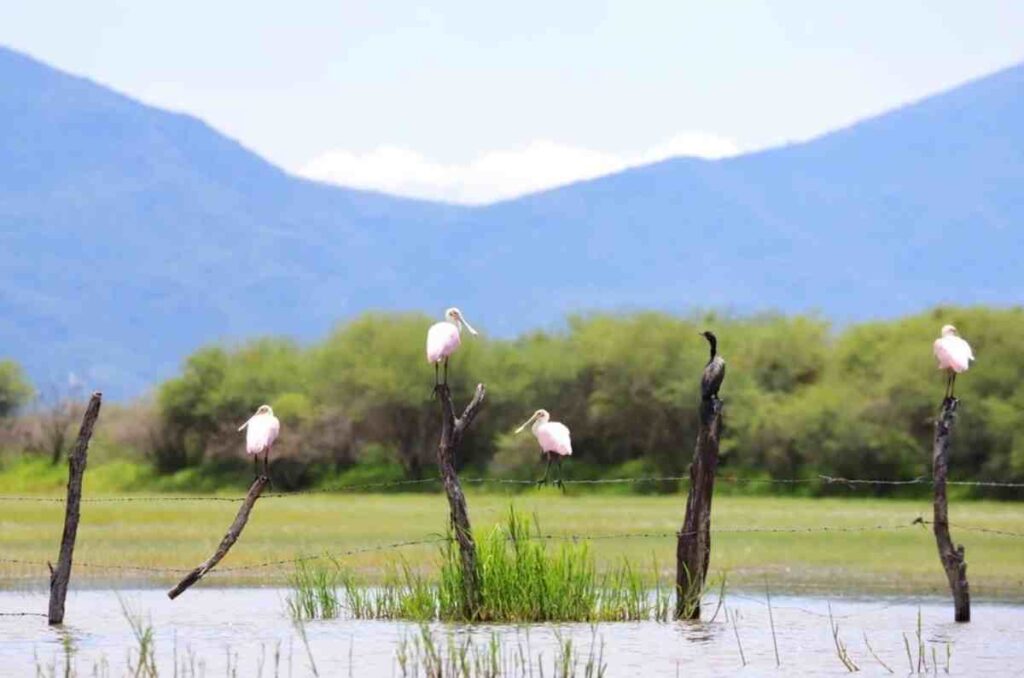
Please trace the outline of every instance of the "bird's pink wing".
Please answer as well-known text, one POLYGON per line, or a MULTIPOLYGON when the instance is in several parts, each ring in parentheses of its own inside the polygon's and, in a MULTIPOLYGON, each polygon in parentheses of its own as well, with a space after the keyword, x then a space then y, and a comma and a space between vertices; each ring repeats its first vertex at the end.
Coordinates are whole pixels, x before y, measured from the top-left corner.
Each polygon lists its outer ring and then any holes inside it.
POLYGON ((427 360, 431 363, 435 363, 446 357, 451 355, 460 344, 460 337, 459 332, 455 325, 449 322, 440 322, 431 326, 428 331, 426 348, 427 360))
POLYGON ((572 456, 572 449, 569 429, 565 425, 558 422, 550 422, 538 428, 537 437, 543 451, 556 453, 562 456, 572 456))
POLYGON ((952 369, 958 373, 966 371, 969 367, 970 360, 974 359, 972 351, 968 343, 960 337, 950 336, 937 339, 934 343, 934 352, 939 364, 939 369, 952 369))
POLYGON ((953 368, 958 372, 966 371, 970 365, 970 361, 974 360, 973 352, 969 344, 963 338, 954 336, 956 337, 949 337, 949 350, 953 358, 954 363, 953 368))
POLYGON ((252 418, 247 426, 246 441, 246 452, 251 455, 262 453, 266 451, 276 438, 279 431, 279 423, 276 417, 269 415, 259 415, 252 418))
POLYGON ((272 446, 279 434, 280 430, 280 420, 275 416, 270 416, 271 421, 269 429, 268 445, 272 446))

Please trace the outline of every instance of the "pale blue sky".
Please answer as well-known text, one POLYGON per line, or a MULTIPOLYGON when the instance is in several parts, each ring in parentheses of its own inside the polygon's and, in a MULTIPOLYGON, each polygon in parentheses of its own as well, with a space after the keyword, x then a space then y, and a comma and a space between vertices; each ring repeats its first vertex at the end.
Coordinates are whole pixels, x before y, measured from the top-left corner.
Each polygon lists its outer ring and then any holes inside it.
POLYGON ((478 202, 677 153, 717 156, 806 138, 1024 60, 1024 3, 946 0, 881 2, 545 2, 490 3, 466 0, 430 3, 309 1, 278 2, 8 0, 0 12, 0 42, 156 105, 192 113, 289 170, 416 195, 478 202))

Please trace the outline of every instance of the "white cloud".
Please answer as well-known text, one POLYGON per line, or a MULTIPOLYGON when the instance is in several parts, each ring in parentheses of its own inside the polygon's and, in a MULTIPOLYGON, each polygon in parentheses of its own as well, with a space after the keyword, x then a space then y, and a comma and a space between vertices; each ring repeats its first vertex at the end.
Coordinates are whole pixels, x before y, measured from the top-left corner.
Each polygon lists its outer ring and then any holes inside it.
POLYGON ((380 190, 392 194, 470 204, 487 203, 606 174, 676 156, 719 158, 737 154, 739 150, 734 141, 708 133, 690 132, 677 135, 663 142, 634 154, 618 154, 561 144, 544 140, 534 141, 520 149, 487 151, 466 164, 440 163, 410 149, 393 146, 380 146, 368 152, 358 153, 340 149, 325 152, 298 169, 299 174, 309 178, 350 187, 380 190))

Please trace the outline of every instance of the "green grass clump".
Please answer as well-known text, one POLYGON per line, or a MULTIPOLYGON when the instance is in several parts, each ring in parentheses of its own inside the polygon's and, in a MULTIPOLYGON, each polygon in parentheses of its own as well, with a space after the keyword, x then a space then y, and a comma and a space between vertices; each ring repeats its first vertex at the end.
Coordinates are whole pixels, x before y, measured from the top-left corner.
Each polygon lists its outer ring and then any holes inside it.
POLYGON ((413 636, 404 635, 400 640, 395 654, 400 676, 456 676, 460 678, 492 678, 496 676, 523 678, 538 676, 600 678, 606 675, 607 666, 604 660, 604 642, 594 632, 589 648, 585 652, 568 638, 558 637, 557 647, 547 661, 542 652, 534 656, 530 649, 529 629, 525 630, 525 641, 517 630, 515 642, 503 642, 495 631, 482 643, 469 636, 459 639, 449 632, 446 644, 436 637, 424 623, 413 636))
MULTIPOLYGON (((626 558, 602 575, 598 574, 589 541, 565 542, 552 549, 534 521, 510 508, 505 524, 495 528, 476 545, 483 606, 476 616, 481 620, 510 622, 582 621, 634 620, 656 618, 661 609, 668 609, 663 600, 668 595, 658 583, 656 576, 648 577, 632 567, 626 558)), ((442 548, 440 615, 442 619, 456 620, 464 616, 465 605, 461 562, 457 546, 451 540, 442 548)))
POLYGON ((337 587, 342 580, 342 572, 335 561, 331 560, 327 563, 320 561, 299 560, 296 564, 295 570, 289 580, 292 591, 286 599, 286 603, 290 616, 297 621, 312 619, 330 619, 338 617, 341 610, 337 587))
POLYGON ((390 565, 381 586, 370 588, 360 585, 356 578, 333 562, 300 560, 291 581, 293 591, 288 600, 289 612, 297 619, 329 618, 338 615, 339 588, 349 613, 355 618, 503 622, 667 620, 672 589, 624 560, 600 575, 588 541, 562 543, 556 548, 549 548, 549 542, 532 520, 510 509, 504 523, 491 530, 477 545, 478 572, 483 606, 473 612, 467 605, 460 554, 454 540, 447 540, 441 548, 438 578, 434 581, 414 569, 405 561, 390 565))

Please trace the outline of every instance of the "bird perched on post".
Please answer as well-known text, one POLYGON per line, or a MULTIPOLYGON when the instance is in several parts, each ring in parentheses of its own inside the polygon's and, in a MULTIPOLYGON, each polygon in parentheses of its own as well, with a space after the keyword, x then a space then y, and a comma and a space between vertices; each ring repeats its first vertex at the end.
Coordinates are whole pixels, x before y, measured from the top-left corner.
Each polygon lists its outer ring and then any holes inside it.
POLYGON ((958 331, 953 325, 947 324, 942 327, 940 332, 941 336, 933 342, 933 352, 938 361, 938 369, 947 369, 947 379, 945 396, 946 400, 953 397, 956 374, 969 370, 970 362, 975 359, 970 345, 958 335, 958 331))
POLYGON ((558 477, 555 482, 557 486, 564 489, 564 485, 562 481, 561 468, 564 458, 572 455, 572 449, 569 429, 563 423, 550 421, 550 415, 545 409, 539 409, 522 425, 514 433, 519 433, 532 423, 531 429, 542 449, 542 456, 547 462, 543 478, 538 481, 538 485, 546 485, 552 461, 557 459, 558 465, 558 477))
POLYGON ((715 334, 709 331, 698 333, 710 343, 710 356, 702 375, 701 382, 701 394, 702 400, 713 400, 718 398, 718 391, 725 377, 726 365, 724 359, 717 354, 717 338, 715 334))
POLYGON ((460 332, 463 325, 472 336, 478 334, 466 320, 458 308, 453 307, 446 310, 445 315, 445 320, 434 324, 428 330, 426 346, 427 361, 435 365, 435 387, 438 386, 438 367, 442 359, 444 364, 444 384, 447 384, 448 362, 449 357, 461 344, 460 332))
POLYGON ((269 477, 268 458, 274 442, 278 436, 280 429, 280 423, 269 405, 260 406, 252 417, 239 427, 238 431, 246 430, 246 453, 252 455, 254 460, 254 474, 258 477, 258 455, 264 453, 264 475, 269 477))

